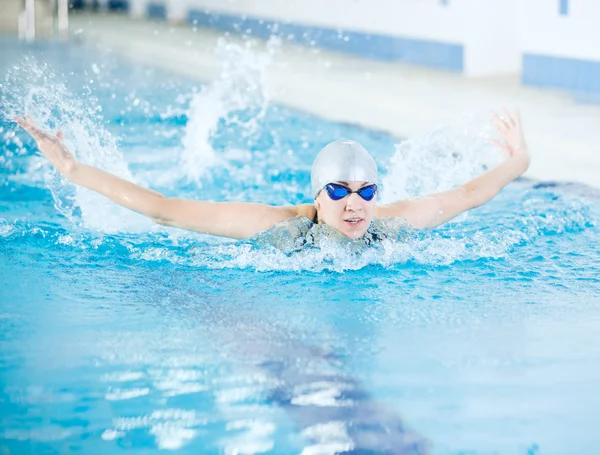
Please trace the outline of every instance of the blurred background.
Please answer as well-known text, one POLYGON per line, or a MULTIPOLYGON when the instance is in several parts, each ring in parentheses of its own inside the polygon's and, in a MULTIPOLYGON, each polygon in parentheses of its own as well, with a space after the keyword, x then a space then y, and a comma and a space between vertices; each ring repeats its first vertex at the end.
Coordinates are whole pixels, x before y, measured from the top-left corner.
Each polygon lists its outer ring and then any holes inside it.
POLYGON ((329 0, 288 1, 278 0, 163 0, 2 0, 2 29, 15 33, 33 26, 39 35, 49 36, 62 6, 74 11, 120 12, 135 18, 160 18, 176 24, 209 27, 266 38, 275 34, 303 44, 316 45, 369 58, 404 62, 460 72, 468 76, 481 76, 508 73, 520 73, 524 84, 561 88, 581 92, 600 93, 600 50, 596 44, 600 38, 600 31, 594 26, 600 13, 600 4, 592 0, 510 0, 499 2, 488 0, 329 0))
POLYGON ((278 39, 277 56, 268 76, 272 79, 273 101, 337 121, 347 122, 407 137, 423 132, 434 123, 461 116, 488 113, 503 106, 522 108, 530 144, 543 159, 535 160, 529 175, 544 180, 578 181, 597 186, 600 161, 596 152, 600 144, 600 63, 600 30, 595 24, 600 14, 600 4, 593 0, 351 0, 313 0, 295 1, 273 0, 1 0, 2 12, 0 27, 3 32, 30 41, 60 36, 73 38, 125 54, 137 60, 210 82, 218 73, 217 39, 224 36, 245 41, 278 39))

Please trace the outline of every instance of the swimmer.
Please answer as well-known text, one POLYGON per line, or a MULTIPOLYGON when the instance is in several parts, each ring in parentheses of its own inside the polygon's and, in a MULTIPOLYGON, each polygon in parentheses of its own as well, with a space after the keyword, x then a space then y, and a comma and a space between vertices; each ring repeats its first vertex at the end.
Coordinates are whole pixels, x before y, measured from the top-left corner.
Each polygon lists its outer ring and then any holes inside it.
POLYGON ((465 184, 451 190, 399 201, 385 205, 376 205, 378 175, 376 162, 358 142, 347 140, 334 141, 320 151, 312 165, 311 180, 313 203, 279 207, 255 203, 233 202, 213 202, 167 197, 94 167, 80 163, 64 144, 62 131, 53 136, 39 128, 29 116, 14 119, 36 140, 39 149, 62 175, 72 182, 101 194, 120 205, 144 215, 159 224, 213 235, 239 239, 248 239, 270 229, 285 220, 300 217, 331 227, 343 236, 353 240, 361 239, 378 220, 389 218, 400 218, 416 229, 433 228, 445 223, 462 213, 486 203, 495 197, 504 187, 524 173, 530 165, 530 154, 524 138, 519 112, 503 110, 502 115, 494 115, 493 120, 500 138, 492 141, 506 157, 502 163, 465 184))

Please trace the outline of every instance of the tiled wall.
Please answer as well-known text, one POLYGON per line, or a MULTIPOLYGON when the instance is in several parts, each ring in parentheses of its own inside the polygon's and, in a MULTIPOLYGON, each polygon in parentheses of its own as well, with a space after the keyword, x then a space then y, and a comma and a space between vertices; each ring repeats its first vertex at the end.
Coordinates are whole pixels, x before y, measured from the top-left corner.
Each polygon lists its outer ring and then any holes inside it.
POLYGON ((577 93, 589 93, 600 94, 600 25, 600 0, 528 0, 523 4, 520 34, 521 38, 521 51, 523 64, 522 79, 525 84, 565 89, 577 93))
POLYGON ((404 62, 464 73, 469 76, 482 76, 506 73, 521 73, 524 84, 566 89, 571 91, 600 93, 600 27, 595 24, 600 18, 600 0, 429 0, 227 0, 104 0, 112 8, 128 9, 134 14, 186 22, 193 26, 204 26, 263 38, 274 35, 291 40, 375 59, 404 62))
POLYGON ((400 61, 454 71, 462 71, 464 67, 463 58, 463 46, 459 43, 453 43, 430 40, 337 29, 327 27, 281 22, 276 20, 262 19, 194 9, 189 12, 189 22, 194 25, 213 27, 235 33, 241 33, 264 38, 274 35, 308 45, 313 45, 375 59, 391 61, 400 61))
MULTIPOLYGON (((493 26, 464 21, 464 12, 472 7, 480 11, 482 0, 304 0, 300 1, 266 0, 184 0, 185 8, 181 7, 183 0, 131 0, 132 14, 166 18, 229 31, 262 37, 277 35, 283 38, 376 59, 399 61, 473 75, 491 74, 500 69, 516 72, 519 66, 516 45, 505 40, 502 47, 494 49, 494 56, 481 50, 482 43, 488 42, 493 45, 494 38, 502 29, 502 16, 507 8, 499 4, 485 11, 487 16, 501 19, 493 26), (468 48, 465 44, 475 35, 478 46, 468 48), (176 15, 171 12, 175 9, 179 10, 176 15)), ((504 3, 513 4, 521 0, 504 0, 504 3)))

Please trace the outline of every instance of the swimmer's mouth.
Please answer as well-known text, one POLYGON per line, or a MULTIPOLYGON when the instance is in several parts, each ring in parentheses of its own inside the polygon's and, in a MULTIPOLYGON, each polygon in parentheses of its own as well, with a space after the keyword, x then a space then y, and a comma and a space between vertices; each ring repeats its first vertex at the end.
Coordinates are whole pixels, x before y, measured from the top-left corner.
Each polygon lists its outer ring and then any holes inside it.
POLYGON ((344 221, 351 226, 355 227, 361 225, 364 221, 364 219, 362 218, 348 218, 350 219, 345 219, 344 221))

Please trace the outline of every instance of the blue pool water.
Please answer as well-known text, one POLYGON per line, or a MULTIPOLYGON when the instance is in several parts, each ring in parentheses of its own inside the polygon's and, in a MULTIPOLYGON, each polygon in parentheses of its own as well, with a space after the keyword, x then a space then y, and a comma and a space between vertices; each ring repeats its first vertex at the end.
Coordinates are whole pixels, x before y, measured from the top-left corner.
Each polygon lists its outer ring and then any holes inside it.
MULTIPOLYGON (((204 85, 79 46, 37 45, 30 47, 4 41, 0 61, 2 107, 0 177, 0 451, 12 454, 148 454, 168 450, 184 454, 332 453, 381 454, 596 454, 600 449, 596 426, 600 415, 600 313, 599 192, 584 186, 520 180, 508 186, 495 201, 441 228, 409 235, 406 241, 370 247, 358 253, 333 245, 286 254, 258 241, 235 242, 156 226, 89 192, 76 189, 53 174, 32 143, 6 116, 26 109, 48 128, 62 127, 78 157, 171 196, 291 204, 308 202, 310 163, 322 144, 343 136, 363 142, 381 164, 384 199, 437 190, 464 182, 495 159, 467 129, 451 124, 404 143, 389 135, 325 121, 269 102, 268 88, 259 82, 269 66, 253 59, 238 73, 204 85)), ((249 56, 235 47, 229 50, 238 63, 249 56)))

